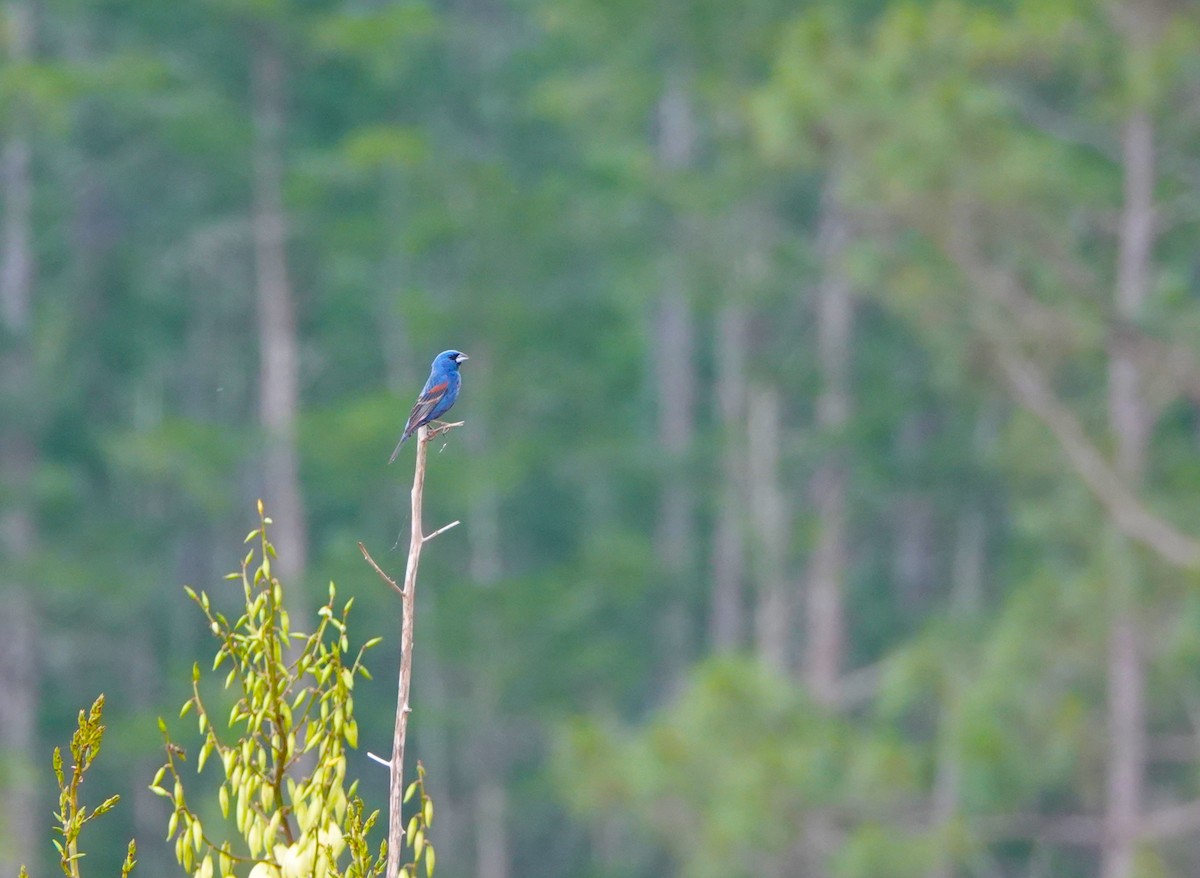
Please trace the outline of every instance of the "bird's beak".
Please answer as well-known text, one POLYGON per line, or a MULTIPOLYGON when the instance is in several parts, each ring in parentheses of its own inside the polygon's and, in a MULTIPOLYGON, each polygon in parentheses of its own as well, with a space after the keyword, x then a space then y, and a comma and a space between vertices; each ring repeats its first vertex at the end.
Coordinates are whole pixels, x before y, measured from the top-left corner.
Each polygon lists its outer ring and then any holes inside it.
POLYGON ((463 353, 459 353, 456 358, 456 362, 460 363, 469 359, 469 356, 463 353))

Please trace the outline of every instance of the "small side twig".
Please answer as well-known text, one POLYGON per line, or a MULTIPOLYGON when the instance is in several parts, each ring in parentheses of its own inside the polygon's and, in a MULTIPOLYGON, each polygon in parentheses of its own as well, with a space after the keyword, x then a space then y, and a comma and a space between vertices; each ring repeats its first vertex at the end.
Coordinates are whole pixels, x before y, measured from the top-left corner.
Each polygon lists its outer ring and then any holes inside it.
POLYGON ((422 542, 428 542, 436 537, 461 523, 458 519, 452 522, 427 535, 423 536, 422 542))
POLYGON ((361 552, 368 563, 389 586, 393 589, 402 597, 404 596, 404 590, 398 585, 394 579, 384 572, 370 554, 363 543, 360 540, 357 544, 361 552))

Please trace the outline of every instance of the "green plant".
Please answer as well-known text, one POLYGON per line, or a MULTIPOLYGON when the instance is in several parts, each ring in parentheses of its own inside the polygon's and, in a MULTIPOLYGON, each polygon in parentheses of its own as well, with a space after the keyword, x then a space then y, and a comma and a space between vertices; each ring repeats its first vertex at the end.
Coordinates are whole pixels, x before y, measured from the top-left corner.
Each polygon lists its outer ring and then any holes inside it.
MULTIPOLYGON (((70 750, 73 764, 69 780, 64 773, 64 763, 61 748, 56 747, 53 754, 53 766, 59 789, 59 806, 55 816, 57 823, 55 830, 62 838, 52 840, 59 853, 62 871, 69 878, 81 878, 79 863, 85 855, 79 848, 79 836, 84 825, 110 810, 119 802, 119 795, 111 796, 89 812, 79 799, 79 790, 86 773, 99 753, 105 729, 101 719, 105 700, 103 693, 97 697, 89 712, 79 711, 78 727, 71 739, 70 750)), ((131 839, 121 869, 121 877, 127 878, 136 864, 136 843, 131 839)), ((22 866, 19 878, 29 878, 26 869, 22 866)))
POLYGON ((405 843, 412 852, 412 860, 400 867, 400 874, 409 878, 416 878, 419 864, 424 860, 427 878, 432 878, 436 863, 436 855, 433 845, 428 839, 428 833, 433 821, 433 801, 427 793, 425 786, 425 768, 419 760, 417 766, 417 778, 408 785, 404 795, 404 803, 409 802, 414 795, 418 795, 419 806, 409 819, 405 834, 405 843))
POLYGON ((275 550, 266 536, 270 520, 258 503, 260 525, 245 538, 259 544, 246 555, 239 572, 226 577, 243 584, 244 613, 232 622, 212 606, 206 592, 186 591, 202 610, 219 644, 211 673, 228 664, 223 686, 238 696, 224 724, 233 734, 224 741, 201 688, 206 675, 197 663, 192 670, 192 696, 183 704, 180 717, 195 713, 201 741, 196 760, 199 773, 214 755, 219 757, 221 776, 217 792, 221 820, 204 822, 189 800, 181 769, 186 752, 171 739, 165 720, 159 721, 168 757, 150 787, 173 804, 167 835, 175 840, 175 856, 187 872, 199 878, 248 874, 249 878, 334 877, 368 878, 384 871, 386 842, 373 855, 368 838, 379 812, 367 813, 356 793, 357 781, 346 782, 346 747, 356 747, 358 733, 353 714, 353 689, 356 676, 369 676, 362 656, 381 639, 369 640, 351 655, 347 621, 353 598, 337 609, 335 587, 330 583, 328 602, 319 609, 317 626, 309 635, 293 631, 285 605, 283 584, 271 573, 275 550))

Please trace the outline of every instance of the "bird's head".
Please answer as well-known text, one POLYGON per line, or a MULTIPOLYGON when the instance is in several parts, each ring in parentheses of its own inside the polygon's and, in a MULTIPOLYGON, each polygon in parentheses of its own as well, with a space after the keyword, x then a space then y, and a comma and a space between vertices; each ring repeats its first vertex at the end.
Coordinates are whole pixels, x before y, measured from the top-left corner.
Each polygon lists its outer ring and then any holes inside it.
POLYGON ((469 359, 466 354, 456 350, 447 350, 438 355, 435 359, 435 365, 453 366, 455 368, 463 362, 469 359))

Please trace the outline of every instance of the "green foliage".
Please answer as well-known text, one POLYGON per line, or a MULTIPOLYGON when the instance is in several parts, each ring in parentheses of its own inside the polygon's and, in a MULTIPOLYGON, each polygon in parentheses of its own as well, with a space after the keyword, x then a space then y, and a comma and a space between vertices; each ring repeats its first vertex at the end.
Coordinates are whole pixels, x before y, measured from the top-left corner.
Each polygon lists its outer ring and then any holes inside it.
POLYGON ((258 544, 244 558, 241 571, 226 578, 241 582, 244 612, 232 622, 213 606, 207 593, 187 589, 189 597, 199 605, 219 646, 209 672, 194 664, 191 696, 179 716, 195 715, 201 740, 195 762, 200 773, 211 756, 221 764, 217 795, 221 819, 204 819, 188 797, 182 769, 187 754, 170 736, 165 720, 158 721, 166 743, 167 761, 154 777, 151 790, 170 801, 174 809, 167 828, 180 866, 198 878, 227 877, 244 870, 254 878, 296 878, 313 875, 367 878, 380 874, 386 863, 386 847, 373 857, 367 839, 379 812, 366 815, 355 782, 346 781, 346 747, 357 747, 358 734, 353 697, 355 678, 369 676, 363 662, 364 653, 380 641, 371 639, 351 654, 348 621, 353 598, 337 609, 335 588, 330 582, 328 602, 319 609, 316 627, 309 635, 292 630, 281 581, 271 573, 275 551, 266 534, 269 522, 259 501, 260 525, 245 538, 258 544), (237 695, 227 718, 209 713, 215 697, 202 695, 202 681, 229 663, 222 688, 237 695), (231 738, 217 733, 219 725, 233 730, 231 738))
MULTIPOLYGON (((310 583, 359 568, 355 540, 390 545, 405 527, 405 486, 383 464, 432 353, 453 344, 473 354, 458 409, 473 430, 430 457, 429 521, 463 515, 451 552, 429 553, 418 639, 429 648, 411 740, 443 805, 438 831, 458 840, 481 819, 479 783, 503 787, 509 868, 524 875, 663 875, 662 849, 688 874, 791 874, 786 834, 830 814, 841 834, 816 871, 839 875, 1094 873, 1094 852, 1030 839, 995 841, 1005 815, 1101 817, 1106 777, 1109 521, 1041 421, 1013 400, 990 354, 997 331, 1033 360, 1104 458, 1113 456, 1107 397, 1110 355, 1129 338, 1143 341, 1150 429, 1144 503, 1189 531, 1200 518, 1195 353, 1200 347, 1196 206, 1200 24, 1193 4, 1084 0, 894 0, 653 4, 638 0, 165 3, 36 3, 35 58, 0 58, 0 135, 28 134, 34 182, 32 372, 0 400, 0 447, 15 428, 36 445, 28 491, 2 491, 0 513, 27 511, 45 551, 0 561, 0 587, 37 587, 45 675, 38 718, 66 717, 103 682, 111 712, 164 713, 158 694, 207 634, 182 623, 162 582, 210 580, 261 447, 253 290, 250 65, 264 29, 284 48, 283 194, 301 363, 298 423, 310 583), (813 473, 834 453, 846 466, 845 669, 861 700, 833 715, 806 700, 801 679, 705 662, 725 473, 746 474, 741 422, 725 422, 720 313, 733 306, 745 312, 748 377, 781 399, 779 495, 787 511, 781 572, 800 592, 823 524, 813 506, 813 473), (692 576, 664 589, 659 534, 665 467, 659 437, 657 302, 669 283, 689 301, 695 425, 686 461, 692 576), (848 422, 834 431, 817 423, 821 341, 813 319, 825 261, 821 215, 828 197, 841 201, 854 238, 844 261, 856 295, 848 422), (1152 292, 1132 326, 1117 325, 1112 308, 1123 192, 1122 123, 1137 108, 1154 126, 1152 292), (669 174, 662 169, 663 95, 677 87, 690 159, 669 174), (1019 293, 1017 307, 980 294, 997 275, 1019 293), (544 743, 573 715, 554 775, 544 743), (682 632, 670 673, 655 647, 682 632), (628 863, 617 840, 637 831, 628 863), (948 815, 928 816, 935 793, 948 815)), ((343 837, 338 869, 376 862, 367 840, 373 817, 343 779, 313 776, 320 746, 355 763, 347 737, 391 722, 390 690, 353 675, 358 660, 339 645, 344 608, 329 600, 310 668, 292 664, 309 642, 260 615, 222 622, 229 595, 194 596, 218 632, 224 671, 278 672, 301 759, 288 763, 276 687, 201 677, 189 702, 206 771, 188 784, 171 843, 201 827, 190 866, 218 871, 227 838, 236 875, 262 868, 301 820, 333 819, 343 837), (341 726, 293 701, 310 689, 345 707, 341 726), (321 661, 353 672, 350 684, 313 682, 321 661), (272 783, 278 763, 295 779, 295 794, 272 783), (256 855, 241 830, 260 824, 256 855)), ((1178 762, 1199 698, 1200 610, 1195 577, 1148 563, 1136 598, 1146 637, 1147 804, 1181 806, 1200 795, 1193 758, 1178 762)), ((92 783, 105 788, 141 775, 129 717, 112 726, 92 783)), ((738 649, 753 650, 758 557, 742 515, 738 649)), ((355 626, 392 620, 391 594, 358 594, 355 626)), ((442 874, 473 873, 470 845, 441 844, 442 874)), ((170 846, 142 837, 139 871, 167 872, 170 846)), ((1138 868, 1195 874, 1191 852, 1161 845, 1176 861, 1138 868)), ((261 547, 243 574, 257 599, 268 587, 261 547)), ((110 838, 127 838, 137 816, 122 808, 106 817, 110 838)), ((181 750, 157 784, 172 798, 181 750)), ((91 857, 118 858, 110 840, 97 839, 91 857)), ((356 792, 375 799, 378 771, 356 792)))
MULTIPOLYGON (((85 855, 79 847, 80 832, 87 823, 111 810, 121 798, 117 795, 111 796, 90 811, 79 800, 79 789, 95 758, 99 755, 105 730, 102 720, 105 700, 104 695, 99 695, 88 712, 81 710, 78 715, 78 728, 72 736, 69 750, 72 760, 70 779, 65 776, 61 748, 55 747, 53 755, 53 767, 59 790, 59 799, 55 831, 62 837, 52 841, 59 854, 61 868, 66 878, 81 878, 80 862, 85 855)), ((136 864, 136 842, 130 839, 121 868, 121 878, 127 878, 136 864)), ((21 878, 28 878, 23 866, 20 872, 21 878)))
POLYGON ((890 825, 867 821, 852 830, 833 859, 831 873, 838 878, 915 878, 928 874, 936 861, 936 846, 944 843, 945 839, 916 836, 900 831, 890 825))
POLYGON ((401 873, 408 878, 416 878, 423 862, 426 878, 433 878, 436 862, 435 849, 428 836, 434 817, 434 808, 433 801, 426 789, 424 765, 418 761, 417 768, 417 778, 409 784, 404 793, 403 802, 407 805, 416 795, 418 807, 413 811, 405 830, 405 845, 412 851, 412 859, 401 866, 401 873))
POLYGON ((819 708, 790 683, 745 660, 710 661, 696 669, 688 689, 644 727, 630 730, 582 719, 563 728, 557 764, 576 807, 596 819, 630 819, 647 835, 672 853, 684 876, 754 875, 786 868, 798 833, 828 810, 876 812, 904 804, 918 785, 919 767, 915 752, 896 737, 855 726, 819 708))

